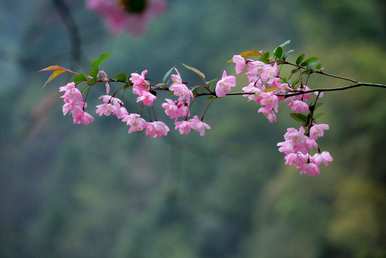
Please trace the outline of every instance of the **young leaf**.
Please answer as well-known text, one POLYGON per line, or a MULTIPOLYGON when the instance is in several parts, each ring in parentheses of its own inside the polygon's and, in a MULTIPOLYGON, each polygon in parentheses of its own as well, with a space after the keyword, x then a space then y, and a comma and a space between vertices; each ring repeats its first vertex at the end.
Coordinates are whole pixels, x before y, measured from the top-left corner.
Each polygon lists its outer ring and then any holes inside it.
POLYGON ((302 63, 305 57, 305 54, 302 54, 298 56, 296 60, 296 64, 299 65, 302 63))
POLYGON ((308 67, 314 64, 315 64, 319 63, 319 59, 316 57, 311 57, 305 60, 305 61, 301 63, 301 66, 305 66, 308 67))
POLYGON ((260 57, 259 59, 263 62, 265 63, 269 63, 270 61, 270 52, 264 52, 260 57))
POLYGON ((167 71, 163 77, 162 82, 166 83, 168 79, 171 74, 171 73, 177 68, 173 67, 171 68, 167 71))
POLYGON ((51 82, 62 74, 67 72, 77 74, 71 70, 58 65, 51 65, 53 66, 49 66, 40 70, 40 72, 45 71, 50 71, 52 72, 46 82, 44 83, 43 87, 45 87, 51 82))
POLYGON ((262 51, 256 50, 247 50, 240 53, 240 54, 242 57, 248 59, 246 58, 258 57, 262 55, 262 51))
POLYGON ((279 59, 283 57, 283 49, 282 47, 279 47, 275 48, 273 53, 275 58, 279 59))
POLYGON ((125 73, 120 73, 116 75, 115 75, 114 79, 121 82, 127 82, 128 80, 128 75, 125 73))
POLYGON ((205 80, 206 77, 205 74, 198 69, 189 65, 183 64, 182 64, 185 68, 189 70, 195 74, 200 78, 203 80, 205 80))
POLYGON ((291 113, 290 115, 294 120, 299 122, 306 123, 308 119, 308 116, 303 114, 297 113, 291 113))
POLYGON ((74 84, 78 84, 82 82, 87 81, 87 75, 84 74, 84 73, 80 73, 76 75, 75 75, 73 79, 73 81, 76 83, 74 84))
POLYGON ((91 63, 91 67, 90 74, 92 77, 96 77, 99 71, 100 67, 101 64, 107 60, 110 56, 110 54, 108 53, 102 53, 98 58, 94 59, 91 63))
POLYGON ((282 48, 283 48, 290 44, 291 42, 291 40, 288 40, 283 43, 278 46, 282 48))

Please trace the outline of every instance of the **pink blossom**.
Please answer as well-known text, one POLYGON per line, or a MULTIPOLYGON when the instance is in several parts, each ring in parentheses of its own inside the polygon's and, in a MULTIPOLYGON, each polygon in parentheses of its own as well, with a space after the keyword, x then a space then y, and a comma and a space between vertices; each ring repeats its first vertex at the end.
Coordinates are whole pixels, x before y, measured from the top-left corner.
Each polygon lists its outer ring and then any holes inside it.
POLYGON ((171 77, 173 83, 171 84, 170 89, 173 93, 173 95, 179 97, 179 100, 187 103, 190 104, 190 100, 193 99, 193 94, 191 90, 183 83, 180 75, 178 71, 176 71, 176 74, 172 74, 171 77))
POLYGON ((75 82, 71 82, 59 88, 59 92, 64 94, 60 97, 64 100, 63 111, 64 116, 69 113, 72 115, 74 124, 80 124, 87 125, 93 122, 94 118, 88 113, 83 111, 87 106, 80 91, 76 86, 75 82))
POLYGON ((147 25, 152 18, 158 15, 165 11, 166 4, 164 0, 149 0, 144 2, 148 4, 142 12, 135 12, 129 9, 128 5, 130 1, 104 0, 87 0, 86 4, 87 8, 96 12, 104 18, 106 23, 110 29, 114 33, 119 33, 126 30, 133 35, 137 36, 141 34, 145 31, 147 25))
POLYGON ((88 125, 92 123, 94 120, 93 116, 88 113, 83 111, 83 110, 72 111, 73 121, 73 123, 76 124, 88 125))
POLYGON ((245 70, 246 66, 246 60, 240 55, 234 55, 232 59, 233 63, 235 64, 235 68, 236 74, 240 74, 245 70))
POLYGON ((309 152, 312 149, 317 147, 317 144, 315 140, 310 138, 309 137, 305 135, 305 131, 303 127, 300 127, 298 130, 294 128, 288 128, 287 131, 284 136, 285 141, 283 142, 278 143, 279 149, 279 151, 286 154, 293 153, 297 153, 299 152, 305 154, 309 152))
POLYGON ((142 91, 140 95, 137 98, 137 103, 143 102, 141 103, 146 106, 152 106, 155 100, 156 100, 156 96, 147 91, 142 91))
POLYGON ((310 129, 310 136, 311 138, 316 140, 317 139, 324 136, 324 132, 325 130, 329 130, 329 125, 327 124, 314 124, 310 129))
POLYGON ((158 138, 166 136, 170 130, 166 124, 161 121, 157 121, 153 122, 150 122, 146 123, 145 133, 147 137, 148 136, 154 138, 158 138))
POLYGON ((142 131, 146 128, 147 124, 145 120, 138 114, 132 113, 133 114, 129 114, 125 115, 122 119, 122 122, 126 123, 129 127, 128 132, 131 133, 142 131))
POLYGON ((236 86, 236 77, 231 75, 227 75, 227 73, 228 72, 224 71, 221 80, 217 81, 215 92, 216 90, 216 96, 219 97, 223 97, 230 93, 232 88, 236 86))
POLYGON ((301 167, 298 168, 300 172, 300 173, 305 174, 311 176, 318 176, 320 174, 320 170, 318 165, 314 163, 311 162, 303 164, 301 167))
POLYGON ((181 135, 186 135, 190 133, 192 129, 192 125, 191 121, 177 121, 175 124, 175 129, 178 130, 181 135))
POLYGON ((196 131, 201 135, 199 136, 203 136, 205 135, 205 131, 211 129, 211 128, 208 124, 204 122, 200 119, 199 120, 198 116, 194 116, 193 118, 189 120, 190 124, 191 124, 191 128, 196 131))
POLYGON ((288 105, 291 110, 296 113, 304 113, 309 112, 309 107, 307 103, 303 101, 299 100, 288 101, 288 105))
POLYGON ((325 166, 329 166, 333 159, 330 153, 326 151, 321 152, 323 153, 317 153, 312 156, 312 160, 315 164, 319 165, 323 164, 325 166))
POLYGON ((98 98, 102 101, 102 104, 96 106, 96 114, 100 116, 108 116, 113 115, 120 119, 124 116, 127 112, 126 108, 123 107, 123 103, 119 98, 113 97, 109 95, 104 95, 98 98))
POLYGON ((258 112, 263 114, 271 123, 276 122, 277 118, 276 114, 277 114, 278 111, 279 99, 273 92, 264 92, 260 94, 260 102, 259 102, 262 107, 258 110, 258 112))
POLYGON ((137 95, 140 95, 142 91, 149 91, 150 87, 150 83, 145 79, 148 72, 147 70, 143 70, 141 73, 141 74, 136 73, 132 73, 129 79, 132 82, 133 86, 133 93, 137 95))
POLYGON ((151 93, 150 90, 150 83, 146 80, 147 70, 143 70, 141 74, 136 73, 132 73, 129 79, 133 84, 133 93, 138 96, 137 99, 137 103, 143 102, 142 103, 146 106, 152 106, 155 100, 156 100, 156 96, 151 93))
POLYGON ((164 109, 166 115, 172 119, 176 119, 180 117, 185 117, 189 115, 189 107, 180 101, 174 101, 170 99, 165 99, 166 103, 165 101, 162 105, 163 110, 164 109))

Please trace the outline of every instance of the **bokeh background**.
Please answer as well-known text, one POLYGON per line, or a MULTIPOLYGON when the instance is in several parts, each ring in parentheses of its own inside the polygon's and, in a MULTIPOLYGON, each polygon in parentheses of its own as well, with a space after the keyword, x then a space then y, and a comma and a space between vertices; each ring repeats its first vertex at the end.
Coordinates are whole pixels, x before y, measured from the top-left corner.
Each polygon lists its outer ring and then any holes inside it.
MULTIPOLYGON (((62 118, 60 101, 56 96, 60 80, 45 89, 41 88, 47 76, 36 71, 51 64, 74 65, 68 31, 51 0, 0 0, 0 227, 0 257, 133 258, 249 258, 386 257, 386 153, 386 92, 378 89, 361 89, 329 94, 323 100, 323 121, 328 122, 331 128, 322 142, 322 147, 332 152, 336 162, 318 177, 307 177, 283 166, 282 157, 275 147, 286 128, 296 124, 282 114, 278 124, 272 125, 256 112, 256 106, 240 98, 230 98, 214 104, 206 116, 213 129, 203 138, 195 135, 180 137, 175 133, 166 139, 154 140, 138 135, 128 135, 125 127, 113 120, 99 119, 89 127, 74 126, 68 117, 62 118)), ((386 5, 384 0, 285 0, 279 1, 257 0, 225 0, 209 1, 168 0, 168 9, 163 15, 153 21, 145 34, 137 38, 124 33, 114 38, 106 29, 100 17, 86 9, 83 1, 67 1, 81 36, 81 56, 80 69, 87 70, 89 60, 105 50, 113 55, 103 68, 115 73, 138 71, 149 68, 152 79, 159 80, 171 66, 184 62, 198 67, 214 78, 220 75, 226 61, 235 53, 251 48, 269 49, 290 38, 297 52, 319 56, 326 70, 367 81, 386 82, 386 5)), ((314 76, 311 81, 311 87, 329 87, 343 85, 336 81, 314 76)), ((185 71, 183 77, 189 79, 190 74, 185 71)))

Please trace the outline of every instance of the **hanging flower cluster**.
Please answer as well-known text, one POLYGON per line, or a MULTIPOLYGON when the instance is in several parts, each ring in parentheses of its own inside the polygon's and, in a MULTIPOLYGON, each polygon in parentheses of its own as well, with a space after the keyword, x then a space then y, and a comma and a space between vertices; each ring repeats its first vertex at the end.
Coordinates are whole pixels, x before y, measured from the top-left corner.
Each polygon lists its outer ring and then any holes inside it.
POLYGON ((133 35, 136 36, 140 35, 144 33, 147 25, 153 17, 157 16, 164 12, 166 7, 166 2, 163 0, 87 0, 86 3, 87 8, 95 12, 103 17, 109 29, 116 34, 125 31, 127 31, 133 35))
POLYGON ((128 134, 142 132, 149 137, 158 138, 167 136, 171 130, 165 122, 158 119, 154 109, 155 104, 161 97, 161 92, 166 92, 169 96, 162 99, 161 107, 166 117, 170 119, 175 130, 181 135, 187 135, 194 131, 203 137, 211 127, 203 120, 211 102, 230 96, 242 96, 257 106, 257 112, 263 115, 271 124, 278 120, 279 107, 281 103, 291 111, 291 117, 300 123, 299 129, 289 127, 284 135, 284 141, 277 144, 279 152, 283 153, 285 164, 296 168, 300 173, 312 176, 320 175, 320 166, 328 166, 334 160, 328 151, 322 151, 317 141, 330 129, 328 124, 318 123, 316 114, 320 105, 319 101, 324 92, 344 90, 362 86, 371 87, 386 88, 386 84, 364 83, 324 72, 317 58, 313 57, 306 58, 304 54, 298 56, 295 62, 288 62, 289 51, 284 53, 284 47, 290 42, 286 42, 270 52, 251 50, 235 55, 230 61, 233 65, 235 75, 224 70, 220 79, 207 80, 205 74, 196 68, 184 64, 185 68, 196 75, 204 83, 188 87, 188 83, 183 81, 178 70, 174 67, 166 73, 162 82, 153 84, 147 77, 148 71, 144 69, 141 73, 119 74, 111 78, 106 72, 100 69, 100 65, 109 57, 105 53, 92 62, 90 73, 75 72, 60 66, 51 66, 42 70, 52 72, 47 82, 51 81, 61 74, 66 73, 74 74, 73 81, 59 88, 64 103, 63 108, 63 115, 71 114, 74 124, 88 125, 94 121, 93 116, 86 112, 87 106, 86 100, 89 92, 96 85, 103 83, 105 87, 104 93, 99 97, 100 103, 96 107, 95 113, 99 116, 113 116, 128 127, 128 134), (354 84, 338 88, 312 89, 308 86, 310 76, 315 73, 350 82, 354 84), (142 113, 129 111, 123 101, 117 96, 119 91, 124 91, 121 95, 125 98, 129 96, 129 89, 136 98, 136 102, 143 108, 147 108, 151 115, 144 117, 142 113), (192 106, 196 99, 204 96, 209 100, 201 115, 193 114, 192 106), (286 74, 280 71, 283 66, 288 66, 294 68, 286 74), (110 93, 112 84, 119 84, 114 93, 110 93))

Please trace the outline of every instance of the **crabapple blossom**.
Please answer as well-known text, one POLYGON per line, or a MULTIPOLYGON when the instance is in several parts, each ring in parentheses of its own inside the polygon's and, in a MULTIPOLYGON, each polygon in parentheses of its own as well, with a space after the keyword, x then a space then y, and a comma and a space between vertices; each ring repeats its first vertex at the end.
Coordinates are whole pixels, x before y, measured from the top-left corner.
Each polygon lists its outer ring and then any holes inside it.
POLYGON ((86 104, 80 91, 76 86, 75 82, 71 82, 59 88, 59 92, 64 94, 60 97, 63 99, 64 103, 62 110, 64 115, 71 113, 73 119, 73 123, 76 124, 88 125, 94 121, 93 116, 83 110, 86 108, 86 104))
POLYGON ((246 60, 240 55, 234 55, 232 59, 232 61, 235 65, 235 71, 237 75, 242 73, 242 71, 243 73, 246 67, 246 60))
POLYGON ((176 74, 172 74, 171 77, 172 83, 169 89, 173 92, 173 95, 178 97, 180 101, 187 102, 185 103, 190 104, 191 99, 193 99, 193 94, 191 90, 184 84, 178 71, 176 71, 176 74))
POLYGON ((200 119, 199 120, 198 116, 194 116, 193 118, 189 120, 190 124, 191 124, 191 128, 200 134, 200 136, 204 136, 205 135, 205 131, 211 129, 211 128, 208 124, 204 122, 200 119))
POLYGON ((221 80, 220 80, 217 82, 215 90, 217 98, 218 97, 223 97, 230 93, 232 88, 236 86, 236 77, 232 75, 228 75, 226 71, 224 70, 221 80))
POLYGON ((315 140, 319 138, 324 136, 324 132, 325 130, 329 130, 329 125, 327 124, 314 124, 310 129, 310 138, 315 139, 315 140))
POLYGON ((146 80, 147 70, 143 70, 141 74, 136 73, 132 73, 129 79, 133 85, 133 93, 138 96, 137 99, 137 103, 143 102, 142 103, 146 106, 152 106, 155 100, 156 100, 156 96, 151 93, 150 92, 150 83, 146 80))
POLYGON ((178 130, 181 135, 186 135, 190 133, 192 129, 192 125, 191 121, 176 121, 175 125, 175 129, 178 130))
POLYGON ((122 122, 126 123, 127 126, 129 126, 128 132, 131 133, 143 131, 146 128, 147 124, 147 123, 139 114, 133 113, 125 115, 122 119, 122 122))
POLYGON ((288 106, 293 112, 298 113, 304 113, 309 112, 309 106, 306 102, 299 100, 288 101, 288 106))
POLYGON ((155 121, 153 122, 148 122, 146 123, 145 132, 146 136, 148 136, 154 138, 158 138, 166 136, 170 130, 169 128, 164 122, 160 121, 155 121))
POLYGON ((172 119, 176 119, 180 117, 185 117, 189 115, 189 108, 187 105, 180 101, 176 101, 169 99, 165 99, 165 101, 162 105, 163 110, 164 108, 165 113, 168 117, 172 119))

